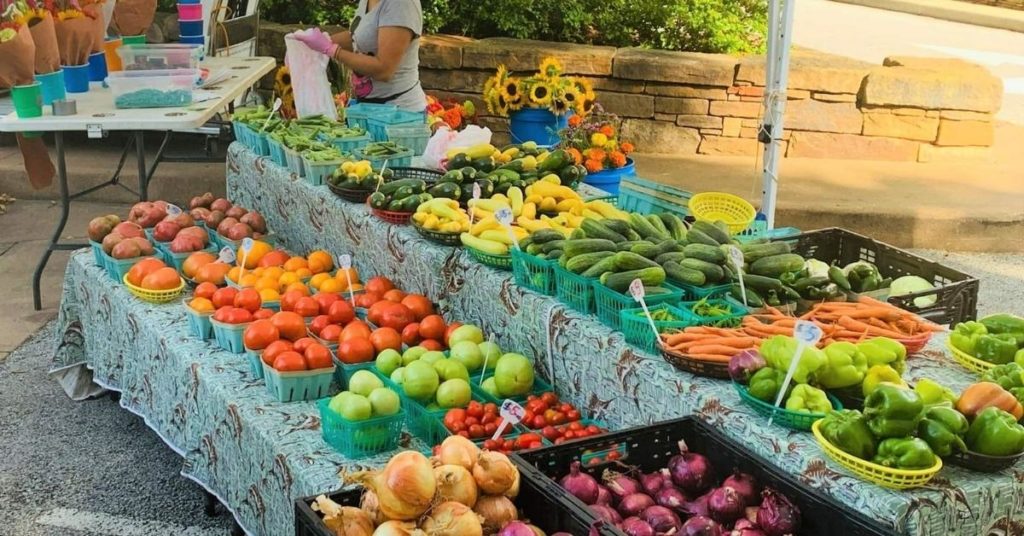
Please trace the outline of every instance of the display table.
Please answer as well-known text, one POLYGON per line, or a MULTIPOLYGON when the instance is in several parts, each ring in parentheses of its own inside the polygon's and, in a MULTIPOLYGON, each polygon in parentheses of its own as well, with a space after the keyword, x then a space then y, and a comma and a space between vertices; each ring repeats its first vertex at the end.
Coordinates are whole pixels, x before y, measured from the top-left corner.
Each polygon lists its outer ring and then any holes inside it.
MULTIPOLYGON (((729 383, 679 372, 658 356, 636 350, 593 317, 567 309, 554 299, 518 288, 508 274, 477 264, 462 249, 437 246, 420 238, 413 228, 389 225, 369 215, 367 207, 338 200, 326 187, 315 187, 236 144, 229 149, 227 182, 230 199, 265 214, 269 225, 289 249, 301 252, 319 248, 351 254, 363 277, 378 274, 394 278, 405 290, 426 292, 439 303, 446 318, 477 323, 503 347, 536 357, 537 369, 554 384, 560 394, 614 427, 636 425, 694 413, 806 483, 900 532, 910 534, 979 534, 1006 527, 1021 515, 1024 498, 1021 470, 989 475, 948 466, 925 489, 903 492, 886 490, 853 477, 824 457, 811 435, 772 426, 744 406, 729 383)), ((84 362, 94 370, 97 380, 123 391, 122 405, 140 415, 186 459, 183 473, 213 491, 234 511, 242 526, 254 534, 290 534, 291 499, 338 487, 335 471, 378 463, 381 458, 350 463, 320 440, 316 412, 310 403, 281 404, 271 401, 260 380, 252 379, 243 357, 228 354, 189 337, 182 305, 154 306, 137 301, 103 275, 86 253, 79 253, 69 265, 60 315, 58 363, 69 366, 84 362)), ((969 375, 941 354, 935 341, 926 352, 909 360, 909 378, 927 376, 960 390, 972 380, 969 375)))

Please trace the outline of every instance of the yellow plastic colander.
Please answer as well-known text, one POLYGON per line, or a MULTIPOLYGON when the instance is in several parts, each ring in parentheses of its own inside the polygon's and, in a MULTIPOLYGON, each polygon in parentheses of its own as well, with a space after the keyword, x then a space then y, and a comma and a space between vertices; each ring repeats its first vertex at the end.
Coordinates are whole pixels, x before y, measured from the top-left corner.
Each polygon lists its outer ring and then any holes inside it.
POLYGON ((862 479, 886 488, 899 490, 913 488, 922 486, 932 479, 942 468, 942 460, 937 455, 935 465, 927 469, 911 470, 889 468, 854 456, 843 451, 828 441, 822 434, 820 430, 822 420, 813 422, 812 430, 817 442, 829 457, 862 479))
POLYGON ((747 229, 754 221, 756 214, 754 207, 747 201, 735 195, 718 192, 705 192, 694 195, 689 201, 688 206, 691 214, 698 220, 710 223, 721 221, 727 225, 731 234, 736 235, 747 229))
POLYGON ((173 301, 180 296, 185 287, 185 283, 184 279, 180 278, 180 283, 176 288, 165 290, 153 290, 141 288, 129 283, 127 273, 122 280, 127 289, 134 295, 140 299, 148 302, 160 304, 173 301))
POLYGON ((971 371, 982 375, 992 368, 996 366, 994 363, 988 362, 974 357, 955 347, 947 337, 946 345, 953 355, 954 359, 962 366, 971 371))

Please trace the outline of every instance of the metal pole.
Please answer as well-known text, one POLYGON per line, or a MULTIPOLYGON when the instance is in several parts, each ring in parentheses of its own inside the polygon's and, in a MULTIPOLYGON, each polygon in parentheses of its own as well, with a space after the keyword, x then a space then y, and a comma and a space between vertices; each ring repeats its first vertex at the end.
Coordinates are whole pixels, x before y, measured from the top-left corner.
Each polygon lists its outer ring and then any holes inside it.
POLYGON ((763 192, 761 208, 767 219, 768 229, 774 228, 777 196, 779 161, 781 157, 779 144, 783 131, 783 118, 786 100, 792 31, 793 10, 795 5, 795 0, 769 0, 769 36, 766 72, 765 105, 760 141, 764 144, 763 192))
POLYGON ((63 131, 55 131, 54 135, 57 158, 57 166, 58 184, 61 201, 61 211, 58 223, 44 252, 38 263, 33 275, 33 302, 34 308, 37 312, 42 309, 40 283, 43 272, 53 251, 58 248, 58 243, 68 219, 71 200, 69 193, 66 164, 63 131))

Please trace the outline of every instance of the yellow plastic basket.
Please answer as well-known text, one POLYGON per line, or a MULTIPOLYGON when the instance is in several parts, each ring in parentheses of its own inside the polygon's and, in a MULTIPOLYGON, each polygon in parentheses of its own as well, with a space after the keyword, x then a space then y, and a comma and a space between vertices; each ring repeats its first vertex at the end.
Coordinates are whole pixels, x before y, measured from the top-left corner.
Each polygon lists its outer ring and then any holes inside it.
POLYGON ((747 229, 754 221, 756 214, 754 207, 747 201, 735 195, 718 192, 705 192, 694 195, 688 202, 689 209, 692 215, 698 220, 709 222, 722 221, 728 226, 731 234, 736 235, 747 229))
POLYGON ((135 286, 128 282, 127 273, 122 280, 126 288, 135 296, 144 301, 160 304, 170 302, 176 300, 181 294, 185 287, 185 280, 179 277, 180 281, 179 285, 175 289, 161 290, 150 290, 135 286))
POLYGON ((954 359, 965 368, 971 371, 982 375, 997 365, 974 357, 955 347, 947 337, 946 345, 953 355, 954 359))
POLYGON ((860 478, 886 488, 900 490, 923 486, 935 476, 942 468, 942 460, 936 456, 936 464, 929 469, 911 470, 895 469, 863 460, 845 452, 833 445, 822 435, 820 428, 822 420, 813 422, 812 430, 816 440, 828 456, 860 478))

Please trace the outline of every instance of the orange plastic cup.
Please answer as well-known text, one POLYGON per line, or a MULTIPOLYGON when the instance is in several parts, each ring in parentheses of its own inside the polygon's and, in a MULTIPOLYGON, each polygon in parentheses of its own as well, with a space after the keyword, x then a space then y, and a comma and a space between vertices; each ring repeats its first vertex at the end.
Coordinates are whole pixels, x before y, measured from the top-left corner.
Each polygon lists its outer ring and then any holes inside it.
POLYGON ((108 72, 121 71, 123 70, 123 65, 120 57, 117 52, 117 48, 122 46, 122 38, 113 38, 105 41, 104 46, 104 53, 108 72))

